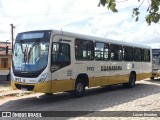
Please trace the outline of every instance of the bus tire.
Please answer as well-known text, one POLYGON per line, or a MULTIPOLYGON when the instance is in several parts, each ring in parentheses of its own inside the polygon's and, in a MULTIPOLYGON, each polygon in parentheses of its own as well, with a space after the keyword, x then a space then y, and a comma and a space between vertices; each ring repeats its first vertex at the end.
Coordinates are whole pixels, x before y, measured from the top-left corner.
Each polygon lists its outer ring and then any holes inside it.
POLYGON ((45 93, 45 95, 49 96, 53 94, 51 93, 45 93))
POLYGON ((154 80, 154 77, 150 77, 151 80, 154 80))
POLYGON ((83 81, 81 80, 77 80, 75 84, 75 90, 70 92, 72 96, 77 97, 78 98, 83 96, 85 92, 85 85, 83 81))
POLYGON ((127 88, 131 88, 135 87, 136 75, 133 73, 131 73, 129 78, 129 82, 127 83, 123 83, 123 87, 127 88))

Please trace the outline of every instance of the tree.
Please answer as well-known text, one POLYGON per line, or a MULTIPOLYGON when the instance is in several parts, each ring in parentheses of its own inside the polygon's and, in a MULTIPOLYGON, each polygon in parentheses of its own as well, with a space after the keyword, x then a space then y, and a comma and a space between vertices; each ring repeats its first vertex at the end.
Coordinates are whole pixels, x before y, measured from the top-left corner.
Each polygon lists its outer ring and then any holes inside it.
MULTIPOLYGON (((145 1, 149 2, 148 3, 148 8, 146 9, 147 13, 147 14, 145 18, 145 19, 149 26, 150 25, 152 24, 150 23, 158 23, 160 20, 160 9, 159 11, 160 4, 160 0, 138 0, 139 3, 140 1, 140 5, 138 7, 134 8, 133 9, 132 13, 132 17, 135 17, 135 21, 138 21, 139 20, 139 16, 140 12, 139 9, 142 5, 144 2, 145 1)), ((107 4, 108 9, 112 11, 113 12, 118 12, 118 10, 116 8, 116 0, 100 0, 98 7, 99 6, 101 5, 106 6, 107 4)), ((122 1, 126 1, 128 0, 124 0, 122 1)))

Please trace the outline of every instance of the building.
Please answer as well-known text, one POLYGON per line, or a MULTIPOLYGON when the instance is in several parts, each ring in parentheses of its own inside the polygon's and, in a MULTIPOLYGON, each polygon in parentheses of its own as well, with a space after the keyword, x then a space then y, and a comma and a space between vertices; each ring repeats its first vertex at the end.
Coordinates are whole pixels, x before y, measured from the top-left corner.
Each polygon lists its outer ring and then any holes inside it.
POLYGON ((6 55, 6 48, 8 45, 8 54, 11 55, 12 53, 12 46, 10 42, 5 43, 7 42, 0 42, 0 55, 6 55))
POLYGON ((10 78, 10 69, 12 58, 12 47, 11 43, 7 42, 0 42, 0 80, 9 80, 10 78))

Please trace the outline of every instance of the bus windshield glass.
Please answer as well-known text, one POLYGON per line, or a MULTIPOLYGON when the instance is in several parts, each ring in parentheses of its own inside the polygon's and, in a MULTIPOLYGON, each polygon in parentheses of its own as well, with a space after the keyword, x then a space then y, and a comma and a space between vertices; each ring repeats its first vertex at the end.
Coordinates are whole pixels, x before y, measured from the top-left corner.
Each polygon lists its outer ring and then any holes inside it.
POLYGON ((44 41, 32 39, 32 40, 27 41, 27 40, 20 41, 16 42, 14 47, 13 62, 13 68, 15 71, 28 72, 37 72, 42 70, 47 66, 48 60, 49 45, 49 41, 44 41))

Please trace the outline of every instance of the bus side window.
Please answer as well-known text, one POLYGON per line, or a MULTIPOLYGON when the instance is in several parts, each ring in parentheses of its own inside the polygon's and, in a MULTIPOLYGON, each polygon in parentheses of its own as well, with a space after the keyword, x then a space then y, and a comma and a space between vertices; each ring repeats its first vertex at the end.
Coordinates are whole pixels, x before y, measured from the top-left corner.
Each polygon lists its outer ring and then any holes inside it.
POLYGON ((85 60, 90 61, 94 60, 94 45, 93 41, 88 40, 76 39, 75 42, 75 56, 76 60, 85 60))
POLYGON ((134 48, 134 61, 139 62, 143 61, 142 60, 142 48, 134 48))
POLYGON ((146 62, 150 62, 150 50, 148 49, 144 49, 143 52, 143 61, 146 62))
POLYGON ((102 61, 109 60, 109 44, 107 43, 99 42, 95 42, 95 60, 102 60, 100 61, 104 60, 102 61))
POLYGON ((123 60, 126 61, 133 61, 133 47, 125 46, 123 46, 123 60))
POLYGON ((51 60, 52 62, 51 61, 52 66, 52 70, 51 70, 52 72, 64 67, 70 65, 70 46, 69 44, 61 43, 53 43, 52 48, 51 60))
POLYGON ((122 61, 122 46, 120 45, 112 44, 110 45, 111 55, 111 60, 114 61, 122 61))

